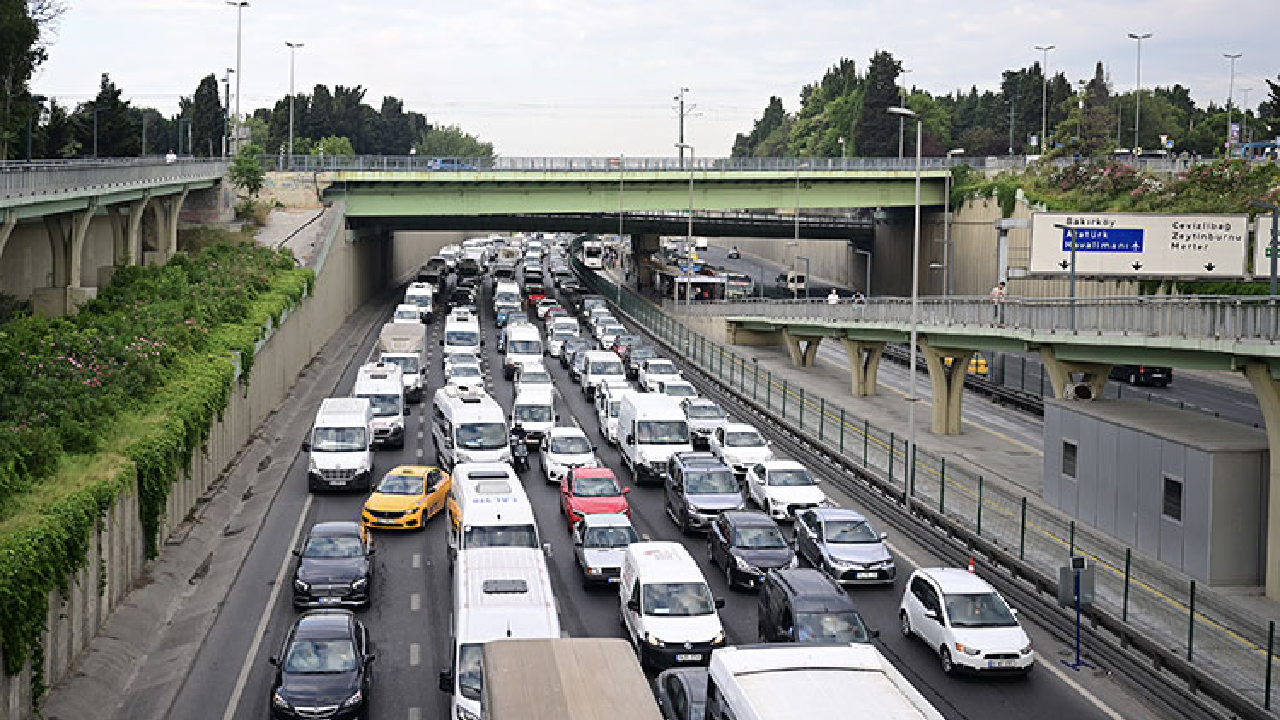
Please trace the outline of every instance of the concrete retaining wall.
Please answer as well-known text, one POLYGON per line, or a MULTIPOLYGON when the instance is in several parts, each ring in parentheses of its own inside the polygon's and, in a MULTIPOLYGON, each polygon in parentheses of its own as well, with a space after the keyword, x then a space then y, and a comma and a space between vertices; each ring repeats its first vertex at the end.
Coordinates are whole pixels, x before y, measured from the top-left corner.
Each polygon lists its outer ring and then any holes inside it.
MULTIPOLYGON (((252 433, 285 397, 298 375, 350 314, 386 284, 389 244, 376 237, 357 238, 337 224, 312 296, 288 314, 259 347, 248 384, 236 383, 221 421, 214 422, 205 449, 197 452, 188 471, 181 472, 170 493, 160 537, 183 532, 183 520, 245 446, 252 433)), ((73 662, 135 585, 146 582, 147 565, 136 491, 120 497, 104 518, 91 542, 85 567, 69 581, 67 594, 52 591, 45 643, 45 682, 53 686, 72 669, 73 662)), ((0 676, 0 720, 18 720, 30 717, 30 667, 14 677, 0 676)))

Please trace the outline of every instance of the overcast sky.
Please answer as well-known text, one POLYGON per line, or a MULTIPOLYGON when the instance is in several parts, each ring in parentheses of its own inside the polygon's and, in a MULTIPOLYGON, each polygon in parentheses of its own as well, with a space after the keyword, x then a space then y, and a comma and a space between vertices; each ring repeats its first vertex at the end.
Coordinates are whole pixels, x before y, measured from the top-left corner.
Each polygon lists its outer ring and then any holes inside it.
MULTIPOLYGON (((912 72, 904 80, 937 94, 968 87, 995 88, 1004 69, 1027 66, 1041 56, 1032 46, 1050 43, 1049 72, 1065 71, 1072 80, 1091 75, 1095 61, 1103 60, 1120 92, 1135 86, 1136 45, 1127 32, 1153 32, 1142 45, 1142 85, 1188 85, 1199 103, 1226 101, 1230 66, 1223 53, 1244 53, 1237 63, 1236 102, 1242 104, 1244 86, 1253 107, 1266 96, 1264 78, 1280 74, 1280 49, 1275 40, 1276 0, 1039 0, 896 0, 773 0, 464 0, 458 3, 435 0, 254 0, 244 11, 242 112, 268 105, 288 92, 288 41, 307 43, 297 56, 297 89, 308 90, 316 83, 364 86, 375 108, 383 95, 396 95, 434 122, 459 124, 508 156, 670 155, 678 121, 672 98, 683 85, 696 109, 687 122, 687 139, 701 156, 727 156, 735 133, 748 131, 771 95, 781 96, 788 111, 796 109, 801 86, 816 81, 841 56, 855 59, 861 72, 874 50, 889 50, 912 72)), ((34 88, 71 104, 94 96, 100 72, 107 72, 134 103, 174 114, 179 95, 190 95, 201 77, 236 65, 236 10, 219 0, 67 0, 68 9, 34 88)))

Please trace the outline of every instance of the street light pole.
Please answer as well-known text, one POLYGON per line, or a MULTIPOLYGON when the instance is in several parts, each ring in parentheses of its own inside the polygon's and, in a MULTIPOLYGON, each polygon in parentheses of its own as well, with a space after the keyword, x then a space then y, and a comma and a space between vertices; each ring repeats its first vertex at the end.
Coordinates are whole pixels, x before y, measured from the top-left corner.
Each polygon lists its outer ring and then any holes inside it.
POLYGON ((289 162, 291 167, 294 147, 294 133, 295 99, 294 78, 295 80, 295 62, 296 50, 305 47, 305 43, 295 43, 286 41, 286 45, 290 50, 289 106, 289 126, 288 153, 290 158, 289 162))
MULTIPOLYGON (((689 87, 681 87, 677 95, 673 99, 679 102, 678 113, 679 126, 678 141, 676 147, 680 150, 679 157, 680 167, 684 168, 684 151, 686 147, 685 140, 684 123, 686 115, 685 104, 685 96, 689 91, 689 87)), ((692 147, 690 149, 692 154, 692 147)))
MULTIPOLYGON (((694 203, 693 186, 694 180, 695 150, 693 146, 682 142, 676 145, 681 151, 681 157, 683 162, 683 152, 686 148, 689 152, 689 209, 685 266, 680 275, 687 277, 685 289, 687 306, 691 307, 692 303, 692 254, 693 242, 692 238, 694 203)), ((675 300, 678 305, 678 285, 675 300)), ((682 87, 682 91, 688 90, 682 87)))
POLYGON ((251 4, 246 0, 224 0, 226 4, 237 8, 237 37, 236 52, 237 56, 236 63, 236 105, 233 126, 234 133, 231 144, 234 145, 239 139, 241 88, 242 37, 242 10, 251 4))
POLYGON ((1056 45, 1036 45, 1035 49, 1042 52, 1043 56, 1042 69, 1042 124, 1039 148, 1041 156, 1047 153, 1045 149, 1047 134, 1047 85, 1048 73, 1047 60, 1048 52, 1055 49, 1056 45))
POLYGON ((1141 85, 1141 44, 1144 39, 1148 39, 1152 37, 1152 33, 1129 33, 1128 37, 1137 41, 1137 71, 1135 95, 1134 140, 1131 153, 1136 159, 1139 146, 1139 128, 1141 85))
MULTIPOLYGON (((902 160, 904 156, 904 136, 905 128, 903 116, 899 116, 900 125, 899 130, 899 138, 898 159, 902 160)), ((900 87, 900 102, 902 107, 906 107, 905 87, 900 87)), ((911 73, 913 71, 908 69, 904 69, 900 72, 904 75, 911 73)))
POLYGON ((919 277, 921 218, 921 186, 922 164, 921 150, 922 132, 922 121, 915 111, 902 107, 890 107, 887 112, 897 115, 901 118, 914 118, 917 123, 914 220, 912 262, 912 288, 909 363, 910 368, 908 390, 908 460, 905 474, 907 489, 904 494, 906 511, 910 514, 912 505, 913 482, 916 454, 915 406, 918 399, 916 395, 918 323, 919 311, 919 277))
POLYGON ((1227 156, 1230 157, 1232 116, 1234 87, 1234 69, 1236 60, 1242 57, 1242 53, 1224 53, 1222 56, 1230 60, 1230 71, 1229 94, 1227 107, 1228 111, 1227 125, 1226 144, 1227 156))
MULTIPOLYGON (((622 258, 624 217, 624 187, 625 165, 625 155, 619 155, 619 194, 618 217, 618 242, 619 270, 623 264, 622 258)), ((621 305, 621 281, 616 281, 617 295, 615 302, 621 305)))
MULTIPOLYGON (((796 165, 795 180, 795 198, 793 224, 794 224, 794 241, 797 248, 799 243, 800 205, 800 170, 809 167, 809 163, 801 163, 796 165)), ((798 299, 798 288, 793 288, 793 299, 798 299)), ((806 295, 807 297, 808 276, 806 272, 806 295)), ((794 270, 794 260, 792 266, 794 270)), ((798 255, 795 259, 799 259, 798 255)))
POLYGON ((944 205, 944 295, 949 296, 954 293, 951 249, 952 241, 950 234, 951 224, 951 213, 949 208, 950 190, 952 175, 952 166, 951 162, 954 155, 962 154, 965 152, 964 148, 949 149, 946 154, 947 164, 947 174, 945 178, 944 205))

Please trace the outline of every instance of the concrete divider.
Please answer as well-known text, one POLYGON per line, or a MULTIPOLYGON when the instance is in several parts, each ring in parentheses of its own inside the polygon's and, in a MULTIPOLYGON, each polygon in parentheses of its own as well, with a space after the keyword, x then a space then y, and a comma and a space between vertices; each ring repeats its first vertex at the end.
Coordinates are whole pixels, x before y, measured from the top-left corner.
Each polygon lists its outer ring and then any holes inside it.
MULTIPOLYGON (((161 539, 184 533, 183 524, 247 444, 258 425, 283 401, 299 374, 353 311, 388 283, 390 245, 378 237, 352 234, 341 221, 325 225, 324 249, 313 294, 288 313, 260 344, 247 382, 236 381, 221 419, 214 421, 207 441, 174 481, 161 527, 161 539)), ((136 490, 121 495, 100 523, 88 546, 85 567, 67 582, 67 592, 52 591, 45 635, 44 679, 51 686, 74 670, 73 663, 132 589, 147 582, 147 563, 136 490)), ((31 718, 31 670, 29 666, 16 676, 0 676, 0 720, 31 718)))

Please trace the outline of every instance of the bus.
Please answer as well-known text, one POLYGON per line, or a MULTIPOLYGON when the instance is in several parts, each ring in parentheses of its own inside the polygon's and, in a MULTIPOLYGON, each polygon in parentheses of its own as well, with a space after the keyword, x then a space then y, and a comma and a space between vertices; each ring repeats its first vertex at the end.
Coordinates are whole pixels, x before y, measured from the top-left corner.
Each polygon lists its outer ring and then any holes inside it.
POLYGON ((583 262, 584 266, 590 269, 599 269, 603 268, 603 242, 598 240, 587 240, 582 243, 582 248, 583 262))

